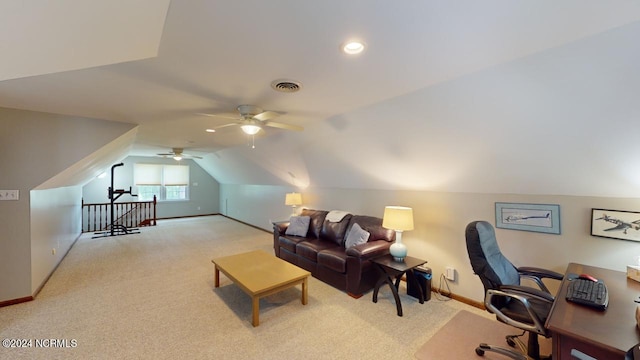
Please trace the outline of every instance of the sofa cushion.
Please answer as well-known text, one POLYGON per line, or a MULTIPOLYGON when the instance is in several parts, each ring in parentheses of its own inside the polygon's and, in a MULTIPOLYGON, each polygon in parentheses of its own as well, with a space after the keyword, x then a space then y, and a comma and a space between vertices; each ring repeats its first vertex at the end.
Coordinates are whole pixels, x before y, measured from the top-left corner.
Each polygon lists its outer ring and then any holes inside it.
POLYGON ((346 260, 347 256, 343 248, 333 248, 331 249, 323 250, 318 253, 318 265, 326 267, 334 271, 341 273, 346 273, 346 260))
POLYGON ((358 223, 354 223, 348 233, 345 242, 345 248, 350 248, 350 247, 365 243, 368 241, 370 234, 366 231, 360 227, 358 223))
POLYGON ((330 242, 317 239, 307 239, 304 241, 299 242, 296 246, 296 254, 317 263, 317 256, 320 251, 329 249, 333 248, 337 248, 344 251, 340 246, 330 242))
POLYGON ((293 264, 296 264, 297 266, 297 260, 298 258, 296 254, 289 251, 281 248, 280 251, 280 258, 281 258, 293 264))
POLYGON ((384 240, 390 242, 395 241, 395 231, 393 230, 382 227, 382 218, 372 217, 373 216, 354 215, 351 222, 351 228, 356 222, 364 230, 370 233, 369 241, 380 240, 384 240))
POLYGON ((295 236, 306 237, 308 232, 310 221, 310 216, 293 216, 290 218, 290 222, 285 232, 286 235, 291 235, 295 236))
POLYGON ((307 235, 309 237, 315 238, 319 238, 321 229, 326 216, 329 211, 306 209, 302 209, 300 216, 309 216, 310 218, 309 231, 307 235))
POLYGON ((351 213, 343 217, 339 222, 335 222, 331 221, 325 219, 320 234, 319 238, 323 240, 332 242, 339 246, 343 246, 346 233, 348 227, 352 217, 351 213))
POLYGON ((293 253, 295 253, 296 249, 296 245, 300 242, 306 240, 306 238, 291 236, 279 236, 278 241, 278 246, 283 249, 285 249, 293 253))

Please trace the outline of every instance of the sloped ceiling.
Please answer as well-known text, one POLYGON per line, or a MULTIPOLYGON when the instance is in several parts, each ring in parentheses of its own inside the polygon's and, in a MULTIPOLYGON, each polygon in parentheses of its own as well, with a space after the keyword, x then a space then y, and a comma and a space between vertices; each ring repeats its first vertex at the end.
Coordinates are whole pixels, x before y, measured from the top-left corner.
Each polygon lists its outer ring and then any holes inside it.
POLYGON ((57 188, 69 186, 82 185, 92 180, 102 172, 106 170, 116 161, 125 158, 135 139, 136 133, 135 125, 110 121, 12 109, 0 108, 0 168, 2 185, 8 188, 28 190, 57 188))
POLYGON ((0 68, 0 80, 4 80, 80 69, 154 57, 157 53, 170 0, 138 0, 134 2, 122 0, 91 1, 58 0, 54 1, 42 0, 22 1, 10 0, 0 3, 0 50, 3 64, 0 68))
MULTIPOLYGON (((639 196, 640 175, 633 164, 640 150, 634 138, 638 131, 640 68, 640 2, 585 0, 542 1, 473 0, 404 2, 370 1, 275 2, 256 0, 199 2, 174 0, 170 4, 156 56, 138 61, 147 55, 111 49, 100 67, 88 60, 83 69, 22 78, 18 71, 0 81, 0 106, 128 122, 140 124, 132 155, 152 155, 178 146, 205 157, 199 163, 222 183, 448 191, 615 196, 639 196), (203 129, 229 123, 229 119, 200 116, 198 112, 232 112, 238 104, 253 104, 281 113, 277 120, 306 127, 302 133, 270 129, 255 138, 256 150, 236 127, 210 134, 203 129), (339 44, 354 36, 368 43, 364 53, 351 59, 338 51, 339 44), (272 91, 270 81, 283 78, 302 82, 303 89, 293 95, 272 91), (115 51, 123 62, 115 64, 115 51)), ((32 41, 15 32, 2 42, 16 50, 15 43, 32 41)), ((161 5, 149 13, 154 20, 162 17, 161 5)), ((99 8, 100 20, 110 19, 109 9, 99 8)), ((148 21, 146 35, 158 28, 157 21, 148 21)), ((75 4, 62 2, 60 7, 75 8, 75 4)), ((97 40, 98 45, 118 42, 97 40)))
POLYGON ((114 140, 85 157, 34 188, 36 190, 50 189, 74 185, 83 185, 93 180, 104 172, 108 168, 126 158, 130 151, 137 132, 137 127, 125 133, 114 140))

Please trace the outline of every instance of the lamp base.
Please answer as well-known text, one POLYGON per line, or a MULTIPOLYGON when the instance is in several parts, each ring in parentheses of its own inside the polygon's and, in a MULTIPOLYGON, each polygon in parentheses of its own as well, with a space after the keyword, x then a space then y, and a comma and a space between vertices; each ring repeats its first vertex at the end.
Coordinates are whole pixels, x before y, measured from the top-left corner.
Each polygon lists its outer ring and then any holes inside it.
POLYGON ((393 257, 395 261, 399 262, 403 262, 405 257, 407 256, 407 247, 402 243, 396 242, 390 246, 389 251, 390 253, 393 257))

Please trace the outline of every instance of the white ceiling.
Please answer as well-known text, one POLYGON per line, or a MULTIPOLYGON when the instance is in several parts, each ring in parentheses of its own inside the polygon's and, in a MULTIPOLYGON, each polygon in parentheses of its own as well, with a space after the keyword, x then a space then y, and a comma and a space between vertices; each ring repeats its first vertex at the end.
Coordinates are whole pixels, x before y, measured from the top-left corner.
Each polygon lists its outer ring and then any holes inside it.
POLYGON ((7 1, 0 4, 0 51, 5 59, 0 74, 0 106, 140 124, 132 155, 148 155, 183 146, 187 152, 206 156, 199 163, 224 183, 252 183, 467 191, 628 196, 640 189, 640 177, 630 164, 638 154, 633 141, 638 129, 639 38, 640 2, 617 0, 528 0, 386 1, 354 0, 302 1, 298 0, 172 1, 62 1, 7 1), (251 104, 282 113, 276 121, 304 126, 302 133, 271 129, 257 138, 255 150, 247 146, 248 139, 234 126, 210 135, 204 129, 228 123, 228 119, 197 115, 202 112, 232 113, 238 104, 251 104), (340 43, 355 37, 367 42, 366 52, 353 58, 339 52, 340 43), (302 91, 292 94, 274 92, 269 84, 279 78, 302 82, 302 91), (594 180, 581 185, 582 177, 594 180))

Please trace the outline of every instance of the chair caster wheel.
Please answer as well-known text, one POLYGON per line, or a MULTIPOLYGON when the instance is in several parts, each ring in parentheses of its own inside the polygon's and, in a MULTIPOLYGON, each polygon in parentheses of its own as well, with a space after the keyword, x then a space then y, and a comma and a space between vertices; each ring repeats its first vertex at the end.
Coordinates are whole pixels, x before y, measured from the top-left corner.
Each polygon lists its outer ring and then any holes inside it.
POLYGON ((486 350, 490 350, 491 348, 488 344, 484 343, 481 343, 475 350, 476 354, 480 356, 483 356, 486 350))

